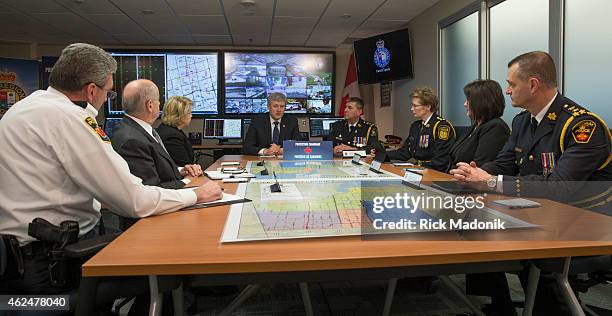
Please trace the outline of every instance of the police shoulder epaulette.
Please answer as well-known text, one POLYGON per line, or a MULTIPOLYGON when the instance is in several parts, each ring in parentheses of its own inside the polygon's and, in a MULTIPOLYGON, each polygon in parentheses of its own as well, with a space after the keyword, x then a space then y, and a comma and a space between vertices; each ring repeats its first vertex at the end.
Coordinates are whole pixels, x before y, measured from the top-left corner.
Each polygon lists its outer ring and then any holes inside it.
POLYGON ((441 140, 448 140, 451 136, 454 138, 456 134, 454 128, 450 122, 440 117, 438 117, 438 121, 435 123, 432 131, 433 137, 434 139, 438 138, 441 140))
POLYGON ((574 117, 576 117, 587 114, 588 112, 586 109, 576 104, 565 104, 563 107, 564 110, 568 113, 574 117))

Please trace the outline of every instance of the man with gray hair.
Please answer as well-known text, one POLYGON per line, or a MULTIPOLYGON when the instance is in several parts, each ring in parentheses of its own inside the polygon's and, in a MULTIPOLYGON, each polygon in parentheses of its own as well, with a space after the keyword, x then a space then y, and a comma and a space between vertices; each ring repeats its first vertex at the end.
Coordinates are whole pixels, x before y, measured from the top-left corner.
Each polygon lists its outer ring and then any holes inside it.
MULTIPOLYGON (((91 238, 98 232, 94 228, 99 221, 101 202, 114 212, 126 217, 143 217, 172 212, 195 203, 215 200, 221 198, 221 191, 218 185, 210 182, 196 189, 171 190, 144 185, 140 179, 132 175, 125 160, 114 151, 107 136, 94 119, 104 102, 115 96, 112 77, 117 65, 111 55, 98 47, 77 42, 66 47, 53 68, 49 79, 50 87, 46 90, 39 90, 12 106, 0 121, 0 188, 0 234, 11 239, 10 245, 18 244, 18 251, 13 247, 11 258, 22 261, 23 273, 7 281, 3 280, 0 289, 22 294, 50 294, 67 291, 51 284, 49 277, 50 260, 45 244, 28 235, 28 225, 36 218, 42 218, 55 225, 67 220, 79 222, 79 238, 91 238)), ((67 272, 75 274, 79 270, 67 272)))
POLYGON ((116 152, 126 160, 132 174, 142 179, 144 184, 158 186, 171 189, 179 189, 184 187, 190 180, 183 177, 188 175, 194 177, 202 175, 201 165, 193 164, 179 168, 168 153, 158 133, 153 129, 152 125, 159 116, 160 110, 159 89, 151 80, 141 79, 129 82, 123 89, 123 109, 126 114, 120 123, 114 128, 112 136, 112 145, 116 152))
POLYGON ((248 155, 283 155, 282 145, 284 140, 300 140, 298 125, 296 118, 284 115, 286 103, 286 96, 280 93, 270 93, 268 97, 268 107, 269 113, 265 115, 254 118, 245 137, 243 144, 243 152, 248 155))

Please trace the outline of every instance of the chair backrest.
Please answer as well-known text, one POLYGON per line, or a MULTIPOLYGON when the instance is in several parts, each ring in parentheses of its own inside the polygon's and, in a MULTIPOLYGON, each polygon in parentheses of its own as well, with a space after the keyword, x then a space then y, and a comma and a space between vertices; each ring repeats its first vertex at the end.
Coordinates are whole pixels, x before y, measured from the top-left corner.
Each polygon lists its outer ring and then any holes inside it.
POLYGON ((0 235, 0 276, 4 274, 6 270, 7 266, 7 262, 8 252, 4 239, 3 235, 0 235))

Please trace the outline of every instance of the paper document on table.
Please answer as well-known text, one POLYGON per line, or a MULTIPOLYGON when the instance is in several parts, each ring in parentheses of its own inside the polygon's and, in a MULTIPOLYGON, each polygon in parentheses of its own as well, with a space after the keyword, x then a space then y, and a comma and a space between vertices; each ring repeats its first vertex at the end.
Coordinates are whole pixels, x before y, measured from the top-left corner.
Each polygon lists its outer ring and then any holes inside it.
POLYGON ((212 171, 205 171, 206 176, 212 180, 218 180, 230 178, 253 178, 256 176, 252 173, 247 172, 239 173, 224 173, 221 171, 210 170, 212 171))

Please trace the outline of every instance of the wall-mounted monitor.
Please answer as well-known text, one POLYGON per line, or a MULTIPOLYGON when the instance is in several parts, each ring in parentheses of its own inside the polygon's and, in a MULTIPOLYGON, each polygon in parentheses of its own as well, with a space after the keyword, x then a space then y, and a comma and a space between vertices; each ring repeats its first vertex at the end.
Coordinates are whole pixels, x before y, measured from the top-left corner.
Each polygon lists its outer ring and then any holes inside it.
POLYGON ((114 128, 122 119, 123 118, 107 118, 105 119, 104 128, 104 132, 108 135, 106 136, 112 137, 112 133, 114 128))
POLYGON ((107 112, 109 116, 119 116, 123 114, 122 107, 122 96, 123 88, 128 82, 138 79, 150 79, 158 86, 160 93, 161 110, 163 111, 163 104, 172 96, 184 96, 190 98, 193 102, 193 115, 218 114, 218 52, 111 52, 112 56, 117 60, 118 66, 114 79, 114 88, 118 95, 115 100, 110 100, 107 104, 107 112))
POLYGON ((203 138, 207 138, 228 139, 233 138, 242 139, 242 119, 215 118, 215 119, 204 119, 203 138))
POLYGON ((343 119, 344 118, 338 117, 311 117, 309 121, 310 135, 312 137, 322 137, 326 138, 330 136, 331 124, 343 119))
POLYGON ((353 43, 359 84, 371 84, 409 78, 413 78, 413 73, 411 47, 409 33, 407 29, 400 30, 356 41, 353 43))
POLYGON ((267 97, 270 93, 277 92, 284 94, 287 98, 286 113, 298 113, 331 114, 334 110, 334 53, 278 52, 224 52, 225 99, 225 114, 251 114, 267 112, 267 97))

